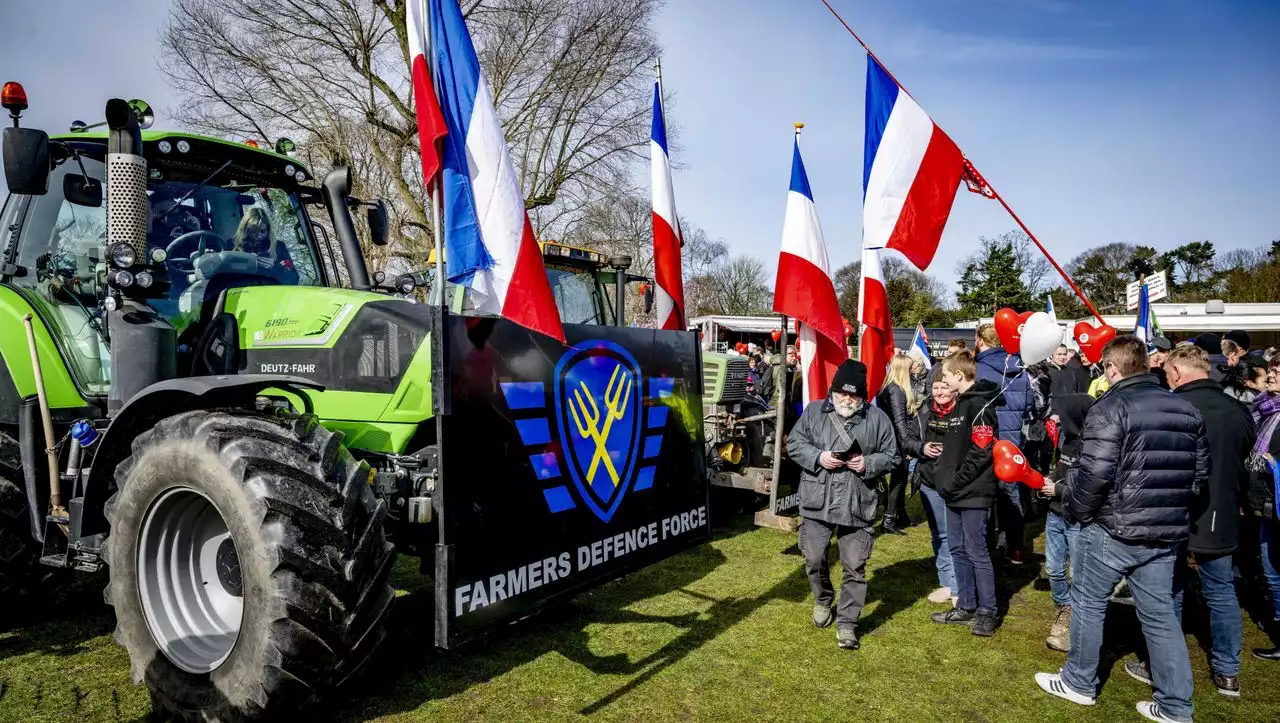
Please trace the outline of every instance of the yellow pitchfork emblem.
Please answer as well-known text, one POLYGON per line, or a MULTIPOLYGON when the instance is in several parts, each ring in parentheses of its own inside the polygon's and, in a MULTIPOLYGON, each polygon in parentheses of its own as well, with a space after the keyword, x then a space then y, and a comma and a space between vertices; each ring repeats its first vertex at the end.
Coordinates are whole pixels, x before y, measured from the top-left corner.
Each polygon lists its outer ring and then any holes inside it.
POLYGON ((592 439, 595 443, 595 450, 586 476, 588 483, 592 482, 599 465, 602 460, 615 488, 620 482, 619 475, 609 455, 606 443, 614 421, 622 419, 625 415, 632 386, 632 376, 621 366, 616 366, 604 393, 606 412, 602 425, 600 410, 594 396, 584 382, 580 382, 580 390, 575 389, 569 407, 579 434, 584 439, 592 439))

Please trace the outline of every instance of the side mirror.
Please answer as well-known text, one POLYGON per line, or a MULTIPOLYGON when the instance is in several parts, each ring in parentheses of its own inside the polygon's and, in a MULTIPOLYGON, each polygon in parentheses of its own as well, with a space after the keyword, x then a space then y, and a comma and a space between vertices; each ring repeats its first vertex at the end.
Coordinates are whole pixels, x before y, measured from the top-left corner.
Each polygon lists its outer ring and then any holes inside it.
POLYGON ((49 137, 44 131, 30 128, 9 127, 3 129, 2 151, 6 182, 10 193, 29 195, 45 195, 48 191, 48 180, 51 168, 50 158, 49 137))
POLYGON ((377 246, 386 246, 389 240, 389 230, 390 222, 388 205, 384 199, 376 199, 367 212, 367 220, 370 230, 372 243, 377 246))
POLYGON ((65 199, 72 204, 91 207, 101 207, 103 200, 103 188, 101 182, 85 176, 73 174, 65 174, 63 184, 63 191, 65 199))

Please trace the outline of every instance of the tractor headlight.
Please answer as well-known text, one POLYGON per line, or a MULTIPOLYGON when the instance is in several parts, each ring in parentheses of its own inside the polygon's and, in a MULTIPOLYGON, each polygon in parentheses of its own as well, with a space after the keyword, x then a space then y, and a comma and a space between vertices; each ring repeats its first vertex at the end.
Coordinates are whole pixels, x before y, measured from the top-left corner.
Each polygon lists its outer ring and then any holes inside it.
POLYGON ((166 140, 158 141, 157 147, 160 152, 166 154, 170 153, 172 150, 172 146, 170 142, 166 140))
POLYGON ((130 286, 134 283, 135 279, 134 275, 130 272, 125 270, 117 270, 112 274, 111 279, 112 284, 119 288, 126 288, 130 286))
MULTIPOLYGON (((139 271, 134 277, 134 282, 141 288, 145 289, 151 287, 154 282, 153 276, 150 272, 144 271, 139 271)), ((124 274, 129 272, 120 272, 124 274)))
POLYGON ((112 246, 110 252, 110 257, 114 265, 122 269, 128 268, 134 265, 137 259, 135 250, 131 245, 124 243, 117 243, 112 246))
POLYGON ((397 290, 404 294, 408 294, 412 293, 416 286, 416 284, 411 274, 402 274, 396 278, 394 283, 397 290))
POLYGON ((164 263, 167 259, 167 251, 163 248, 153 248, 150 255, 152 262, 157 264, 164 263))
POLYGON ((384 271, 379 270, 374 272, 373 276, 373 280, 375 284, 381 285, 385 282, 386 276, 384 271))
POLYGON ((286 176, 290 177, 294 176, 296 171, 295 167, 291 164, 286 164, 284 168, 284 172, 286 176))
POLYGON ((302 171, 296 171, 294 175, 295 180, 300 183, 306 180, 306 174, 302 171))
POLYGON ((106 311, 111 312, 115 311, 119 306, 117 299, 114 295, 107 295, 104 300, 103 304, 106 311))
POLYGON ((179 140, 176 144, 177 150, 181 153, 186 153, 190 151, 190 145, 188 141, 184 140, 179 140))

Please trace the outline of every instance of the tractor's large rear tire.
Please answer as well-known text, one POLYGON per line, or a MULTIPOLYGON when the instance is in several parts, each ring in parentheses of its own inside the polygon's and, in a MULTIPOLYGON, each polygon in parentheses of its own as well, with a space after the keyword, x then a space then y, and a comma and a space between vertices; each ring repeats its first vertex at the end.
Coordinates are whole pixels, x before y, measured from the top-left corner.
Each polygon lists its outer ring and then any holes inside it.
POLYGON ((40 564, 42 546, 32 535, 25 489, 20 482, 22 478, 21 463, 16 440, 0 429, 0 612, 0 630, 30 620, 55 606, 64 599, 70 587, 71 577, 68 571, 40 564))
POLYGON ((116 640, 129 652, 133 679, 149 686, 154 711, 164 717, 205 721, 316 719, 308 707, 347 679, 365 663, 384 636, 384 623, 395 593, 387 583, 395 552, 385 535, 386 506, 370 491, 368 466, 355 460, 341 444, 342 435, 323 429, 312 416, 268 416, 200 411, 169 417, 135 440, 131 455, 115 472, 118 489, 105 506, 111 529, 105 556, 111 570, 106 599, 116 609, 116 640))

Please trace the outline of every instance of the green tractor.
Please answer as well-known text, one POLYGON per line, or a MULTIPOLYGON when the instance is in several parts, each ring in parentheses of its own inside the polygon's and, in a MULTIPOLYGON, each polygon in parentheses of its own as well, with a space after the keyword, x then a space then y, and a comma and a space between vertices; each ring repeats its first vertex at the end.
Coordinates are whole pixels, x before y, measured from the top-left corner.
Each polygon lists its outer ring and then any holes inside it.
POLYGON ((9 82, 2 94, 14 126, 3 130, 3 161, 10 194, 0 214, 0 607, 6 616, 47 603, 75 572, 107 571, 106 602, 115 609, 117 641, 130 655, 133 680, 148 686, 155 711, 197 720, 292 719, 355 675, 380 644, 395 595, 387 580, 397 554, 417 555, 434 590, 434 645, 450 649, 551 602, 709 540, 699 350, 694 334, 624 328, 613 311, 632 277, 621 260, 586 257, 560 264, 567 273, 556 294, 566 325, 567 344, 467 310, 463 292, 456 309, 419 303, 415 287, 431 274, 387 278, 367 271, 350 211, 367 206, 373 243, 386 242, 386 205, 353 198, 349 170, 336 168, 318 183, 281 143, 273 150, 194 135, 149 130, 153 116, 142 102, 108 101, 104 132, 77 122, 65 136, 18 126, 26 92, 9 82), (310 218, 315 207, 328 213, 340 255, 310 218))

